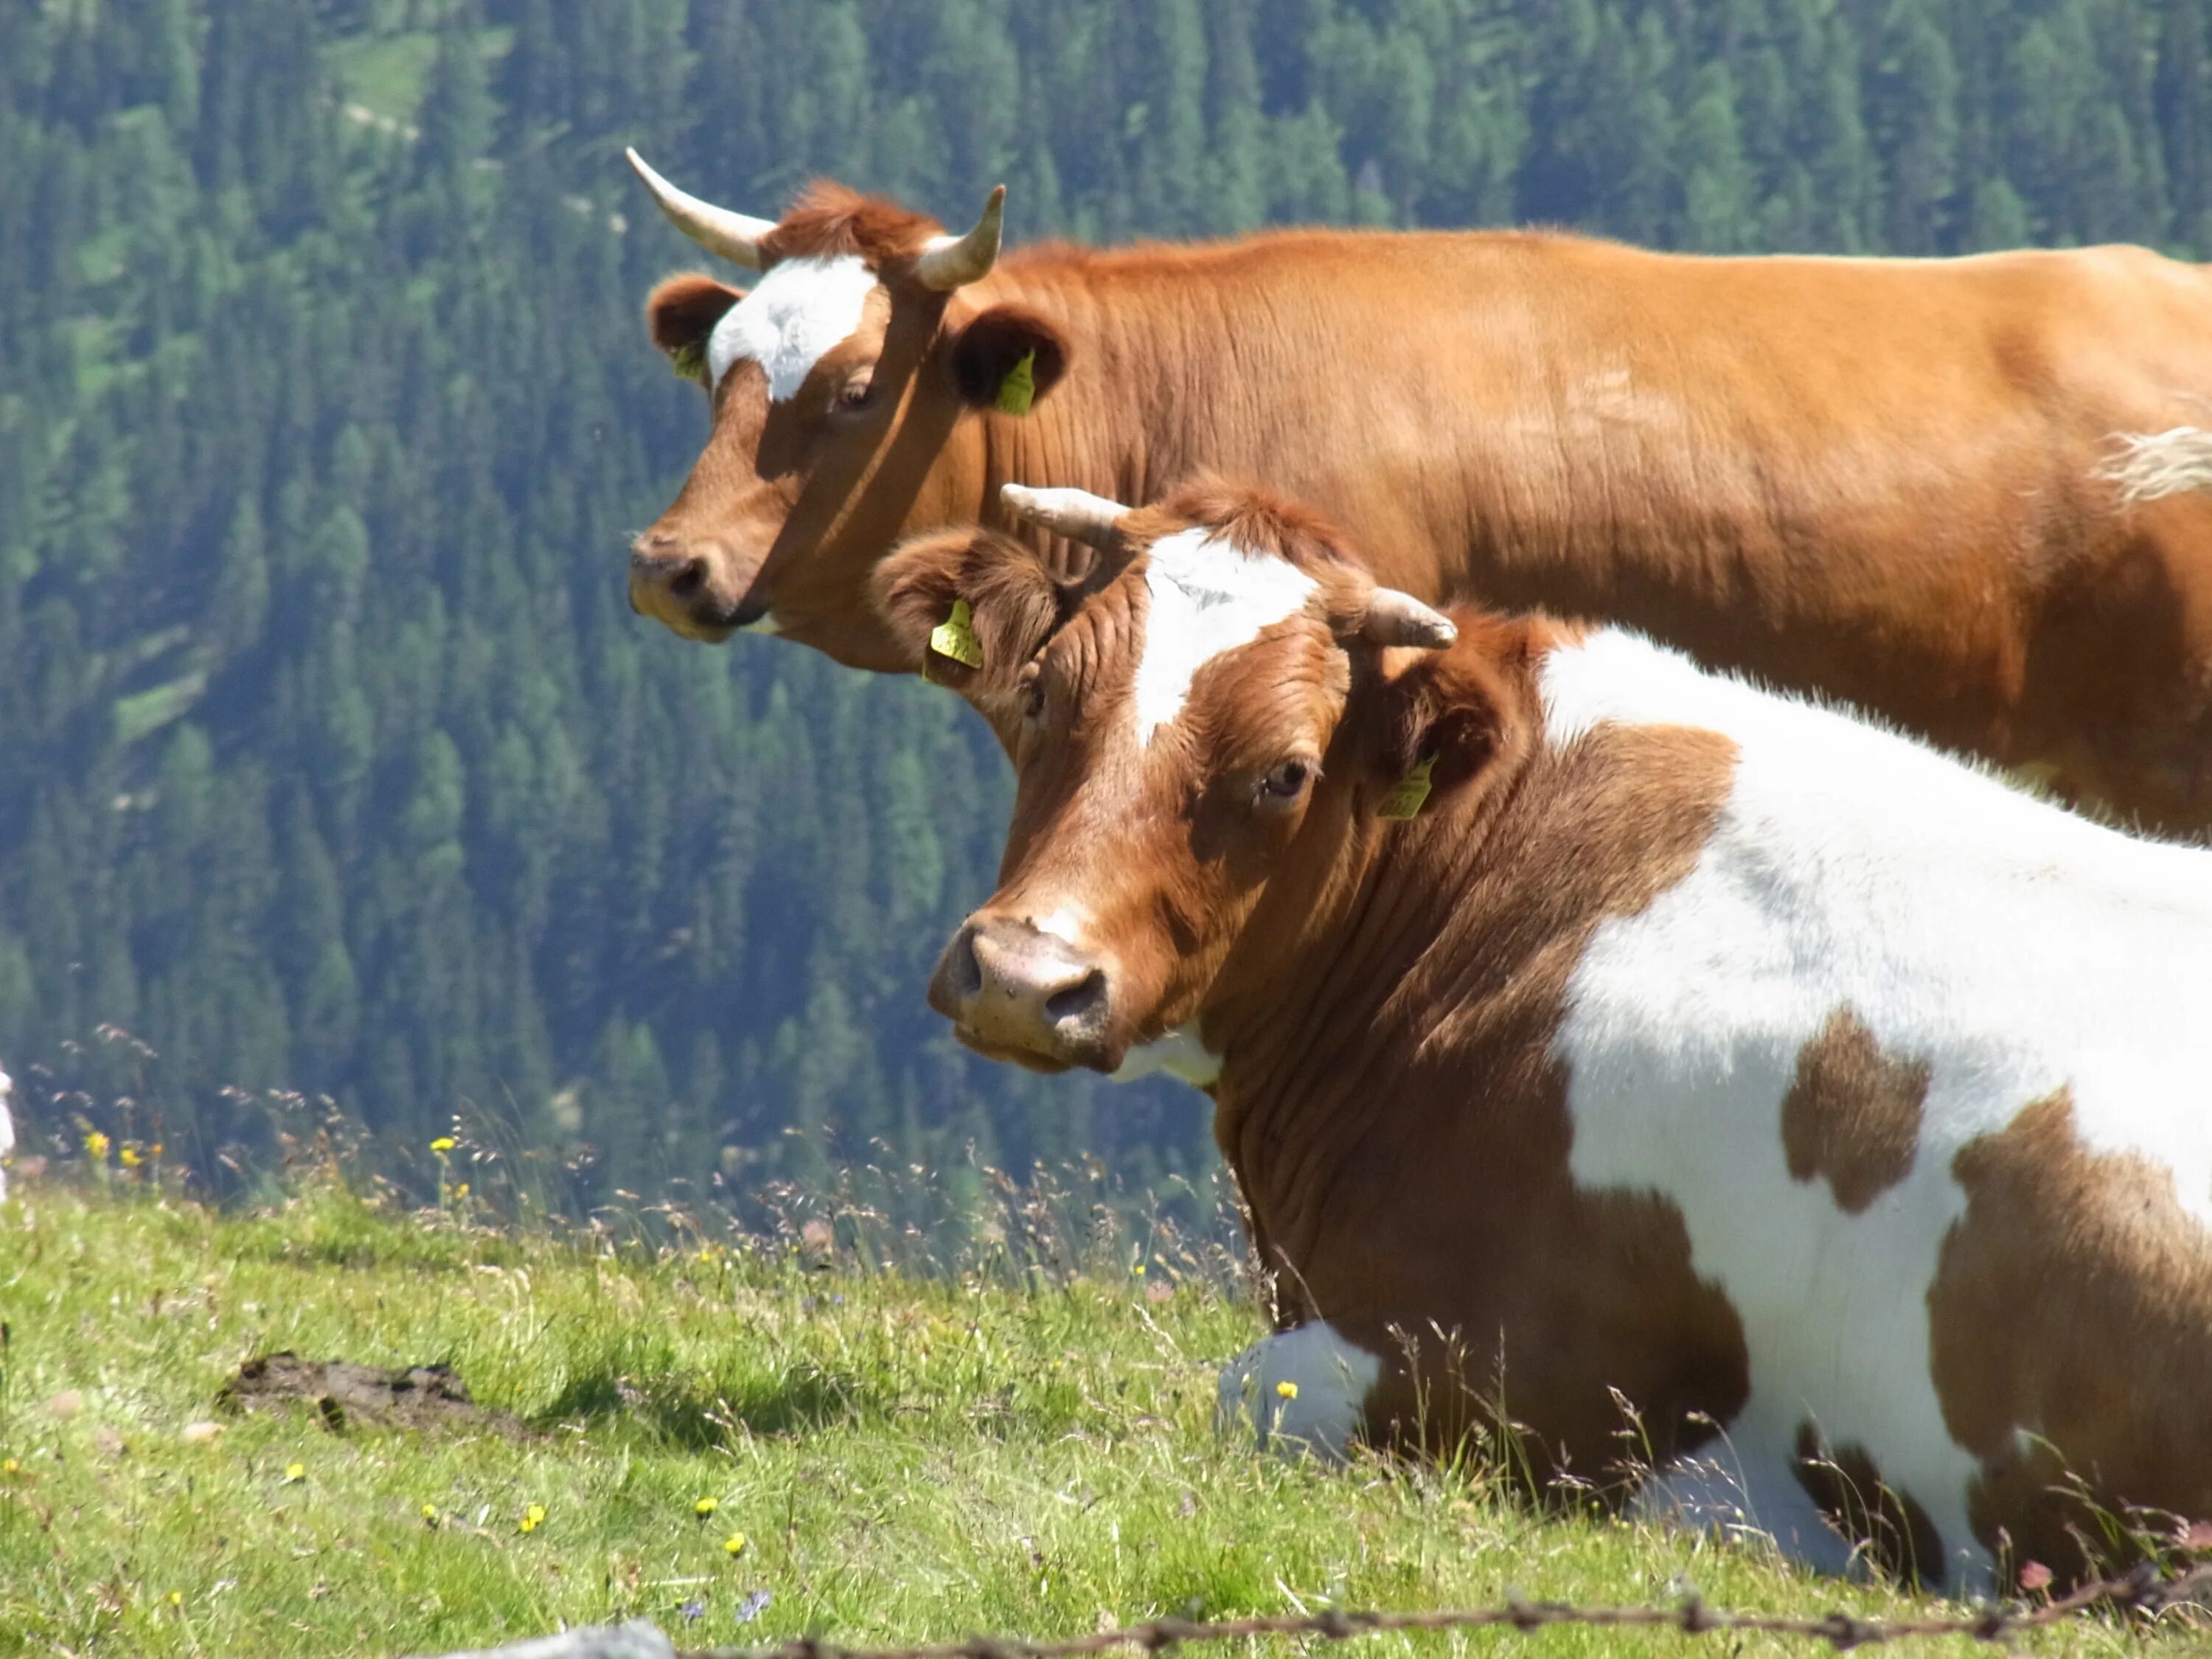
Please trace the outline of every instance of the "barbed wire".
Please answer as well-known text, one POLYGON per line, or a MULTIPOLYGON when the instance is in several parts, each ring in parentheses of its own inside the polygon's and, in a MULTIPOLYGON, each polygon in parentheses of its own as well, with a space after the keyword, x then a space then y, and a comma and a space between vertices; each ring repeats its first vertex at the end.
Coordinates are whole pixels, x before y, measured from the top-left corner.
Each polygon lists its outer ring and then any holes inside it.
POLYGON ((2057 1624, 2094 1608, 2150 1616, 2187 1605, 2212 1610, 2212 1565, 2196 1565, 2174 1574, 2148 1562, 2126 1575, 2092 1582, 2032 1608, 1994 1606, 1970 1615, 1919 1619, 1867 1619, 1838 1610, 1816 1618, 1715 1611, 1694 1594, 1672 1607, 1582 1607, 1559 1601, 1531 1601, 1514 1595, 1496 1607, 1409 1612, 1330 1611, 1304 1616, 1266 1616, 1203 1622, 1171 1619, 1053 1641, 979 1637, 955 1643, 888 1649, 847 1649, 812 1638, 758 1649, 725 1647, 679 1652, 675 1659, 1075 1659, 1127 1647, 1157 1654, 1178 1644, 1270 1636, 1311 1636, 1336 1641, 1371 1634, 1510 1627, 1526 1633, 1550 1626, 1669 1629, 1692 1635, 1725 1632, 1774 1634, 1825 1641, 1834 1652, 1905 1640, 1960 1636, 1987 1643, 2057 1624))

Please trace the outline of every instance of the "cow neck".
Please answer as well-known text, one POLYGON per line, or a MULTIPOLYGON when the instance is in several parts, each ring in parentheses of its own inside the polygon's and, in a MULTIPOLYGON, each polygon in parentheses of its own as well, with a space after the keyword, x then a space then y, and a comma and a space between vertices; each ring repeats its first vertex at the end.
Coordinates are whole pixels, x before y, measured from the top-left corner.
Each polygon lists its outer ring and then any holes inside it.
POLYGON ((1372 652, 1354 653, 1354 685, 1305 823, 1229 953, 1199 1018, 1205 1043, 1225 1062, 1215 1086, 1217 1139, 1255 1211, 1287 1257, 1302 1256, 1304 1229, 1282 1194, 1310 1189, 1312 1170, 1335 1164, 1372 1126, 1370 1108, 1347 1098, 1389 1055, 1421 1039, 1420 1013, 1397 994, 1437 951, 1505 926, 1517 886, 1494 831, 1524 793, 1538 760, 1542 724, 1537 677, 1552 626, 1531 618, 1503 641, 1522 659, 1503 678, 1514 707, 1504 712, 1507 735, 1479 775, 1434 797, 1413 821, 1380 821, 1373 809, 1392 780, 1382 775, 1380 688, 1372 652), (1469 914, 1457 896, 1475 890, 1496 896, 1498 916, 1469 914))
POLYGON ((1151 502, 1197 471, 1258 473, 1268 459, 1264 448, 1239 449, 1237 435, 1252 427, 1249 388, 1219 378, 1232 371, 1263 380, 1272 371, 1249 356, 1265 349, 1295 358, 1293 349, 1254 337, 1249 319, 1231 314, 1232 298, 1200 263, 1170 289, 1139 253, 1056 247, 1011 259, 975 297, 978 305, 1010 304, 1032 309, 1054 324, 1071 343, 1063 381, 1022 418, 986 417, 981 520, 1000 523, 999 487, 1006 482, 1077 487, 1125 502, 1151 502), (1227 341, 1239 341, 1242 356, 1224 349, 1227 341))

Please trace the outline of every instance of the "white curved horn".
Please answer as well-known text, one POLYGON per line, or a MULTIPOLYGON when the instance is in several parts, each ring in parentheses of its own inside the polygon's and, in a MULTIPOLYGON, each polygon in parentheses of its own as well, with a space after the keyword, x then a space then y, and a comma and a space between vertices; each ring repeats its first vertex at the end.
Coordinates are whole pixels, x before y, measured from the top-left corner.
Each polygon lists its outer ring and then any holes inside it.
POLYGON ((1362 630, 1364 639, 1383 647, 1402 646, 1433 649, 1448 648, 1457 638, 1456 627, 1447 617, 1402 591, 1377 586, 1372 592, 1362 630))
POLYGON ((765 264, 758 245, 776 227, 776 222, 739 213, 712 204, 678 189, 657 173, 631 148, 625 150, 627 160, 668 218, 695 242, 741 266, 760 270, 765 264))
POLYGON ((915 278, 926 288, 945 292, 981 279, 993 269, 1000 246, 1005 185, 994 187, 975 227, 964 236, 939 235, 930 239, 915 261, 915 278))
POLYGON ((1118 549, 1123 540, 1119 522, 1131 509, 1107 498, 1074 488, 1033 488, 1009 482, 1000 488, 1001 502, 1011 514, 1071 539, 1104 551, 1118 549))

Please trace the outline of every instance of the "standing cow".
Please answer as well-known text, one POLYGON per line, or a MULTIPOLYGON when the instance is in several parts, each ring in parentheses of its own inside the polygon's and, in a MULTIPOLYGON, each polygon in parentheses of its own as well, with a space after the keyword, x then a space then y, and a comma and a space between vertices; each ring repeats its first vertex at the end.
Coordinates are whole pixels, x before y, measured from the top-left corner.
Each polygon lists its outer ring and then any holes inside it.
POLYGON ((1356 532, 1382 580, 1419 596, 1543 608, 1638 626, 1708 662, 1855 702, 1916 731, 2172 829, 2212 821, 2212 277, 2138 247, 2019 252, 1942 261, 1668 256, 1566 234, 1282 232, 1208 246, 1034 246, 999 260, 1000 193, 964 237, 894 204, 819 185, 780 223, 725 210, 678 191, 631 157, 667 215, 702 246, 763 274, 748 294, 696 273, 662 283, 647 305, 652 338, 708 388, 714 425, 681 495, 631 550, 632 605, 691 638, 776 631, 867 670, 905 665, 866 599, 868 573, 903 533, 1000 516, 999 485, 1029 479, 1144 501, 1201 468, 1265 477, 1356 532))
POLYGON ((1644 1504, 1703 1516, 1738 1510, 1805 1559, 1838 1567, 1845 1549, 1822 1516, 1844 1509, 1885 1565, 1939 1583, 1984 1583, 2005 1551, 2078 1571, 2090 1499, 2212 1517, 2212 853, 2125 838, 1874 725, 1706 672, 1634 633, 1427 606, 1379 586, 1317 519, 1249 493, 1212 486, 1138 513, 1054 495, 1037 505, 1103 549, 1104 585, 1073 600, 1028 548, 985 532, 924 537, 881 566, 875 591, 902 661, 962 687, 1000 731, 1018 775, 1000 886, 945 949, 929 994, 971 1048, 1043 1070, 1169 1067, 1213 1093, 1217 1139, 1306 1323, 1259 1344, 1224 1379, 1272 1431, 1335 1449, 1354 1436, 1447 1443, 1495 1409, 1522 1425, 1535 1468, 1625 1485, 1622 1401, 1638 1413, 1644 1504))

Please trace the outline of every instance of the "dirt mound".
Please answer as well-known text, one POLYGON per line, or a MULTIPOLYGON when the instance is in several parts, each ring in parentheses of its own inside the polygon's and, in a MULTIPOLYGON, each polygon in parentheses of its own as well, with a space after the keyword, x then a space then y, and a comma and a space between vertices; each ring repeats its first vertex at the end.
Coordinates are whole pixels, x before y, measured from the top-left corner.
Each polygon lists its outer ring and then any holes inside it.
POLYGON ((248 1359, 216 1395, 217 1407, 233 1412, 306 1403, 313 1406, 328 1429, 339 1433, 355 1425, 523 1436, 530 1431, 511 1413, 477 1405, 453 1370, 445 1365, 380 1368, 337 1360, 308 1360, 287 1351, 248 1359))

